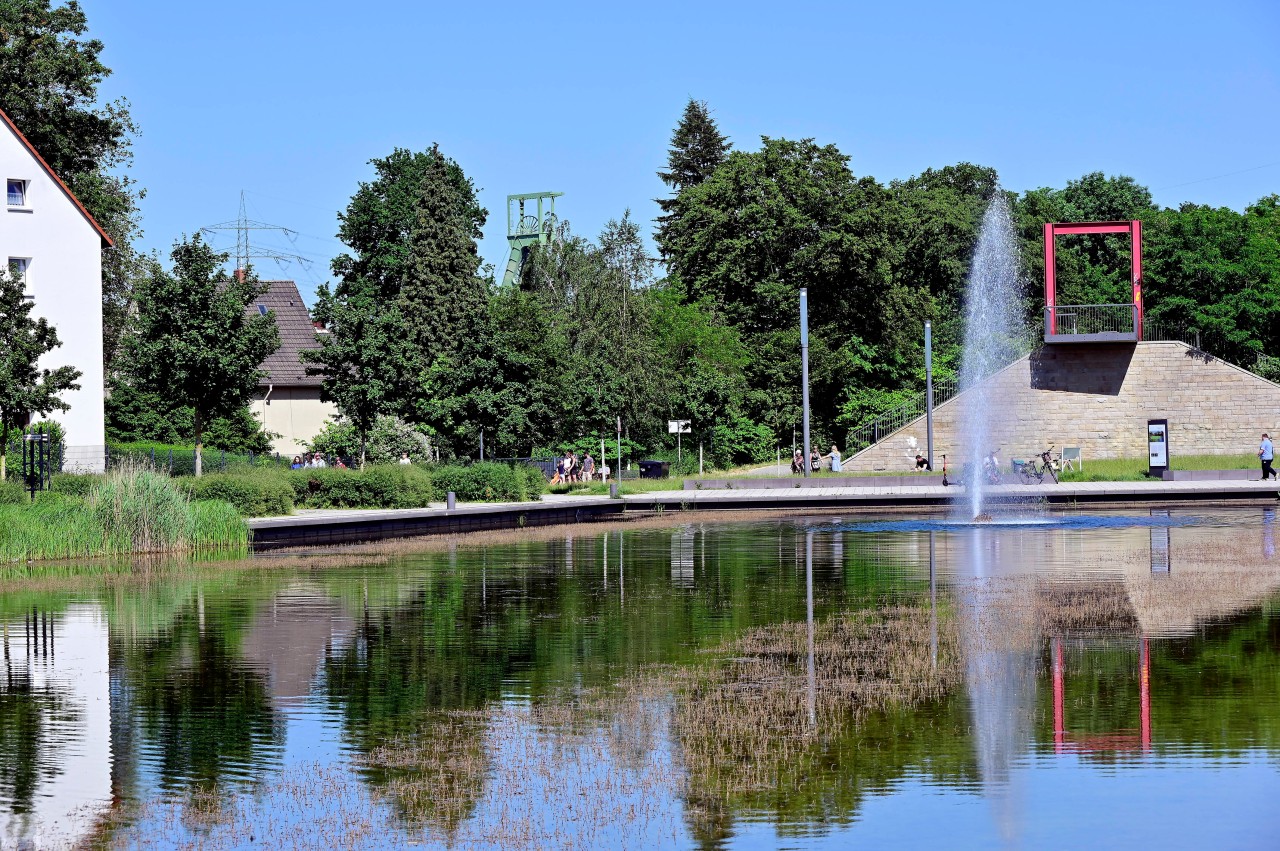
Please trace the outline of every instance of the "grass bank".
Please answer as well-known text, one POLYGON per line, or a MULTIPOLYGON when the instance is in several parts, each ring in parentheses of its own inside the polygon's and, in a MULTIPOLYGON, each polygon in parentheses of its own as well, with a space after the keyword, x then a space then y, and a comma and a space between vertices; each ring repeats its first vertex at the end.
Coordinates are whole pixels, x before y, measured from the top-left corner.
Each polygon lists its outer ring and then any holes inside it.
POLYGON ((39 494, 35 502, 25 501, 21 489, 7 483, 0 493, 0 561, 49 560, 182 551, 246 551, 250 533, 238 511, 226 501, 191 500, 168 476, 137 465, 125 465, 86 484, 83 495, 57 491, 39 494))
MULTIPOLYGON (((1067 470, 1060 474, 1060 480, 1070 482, 1142 481, 1148 479, 1149 460, 1145 457, 1133 458, 1086 460, 1082 470, 1067 470)), ((1253 469, 1259 465, 1257 457, 1251 454, 1232 454, 1228 455, 1200 455, 1174 456, 1171 460, 1171 470, 1220 470, 1253 469)))

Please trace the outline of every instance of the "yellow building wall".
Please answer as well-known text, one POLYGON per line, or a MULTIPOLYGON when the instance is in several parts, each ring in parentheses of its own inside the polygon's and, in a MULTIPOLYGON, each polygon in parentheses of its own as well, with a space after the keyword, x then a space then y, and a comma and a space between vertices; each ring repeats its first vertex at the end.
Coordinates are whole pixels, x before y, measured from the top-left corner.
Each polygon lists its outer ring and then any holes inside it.
POLYGON ((275 387, 267 395, 265 387, 251 404, 251 409, 267 431, 278 436, 273 439, 273 451, 283 455, 295 455, 301 453, 323 428, 326 421, 337 417, 338 411, 334 403, 321 401, 319 387, 295 387, 287 388, 275 387))

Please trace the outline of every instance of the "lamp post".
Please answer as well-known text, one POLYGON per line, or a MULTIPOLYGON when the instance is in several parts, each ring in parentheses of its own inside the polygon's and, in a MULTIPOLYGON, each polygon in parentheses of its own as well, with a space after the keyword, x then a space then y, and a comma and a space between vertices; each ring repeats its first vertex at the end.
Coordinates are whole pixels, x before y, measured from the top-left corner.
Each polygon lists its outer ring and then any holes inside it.
POLYGON ((933 469, 934 451, 933 428, 933 408, 934 404, 932 376, 932 334, 930 321, 925 321, 924 327, 925 341, 926 396, 927 461, 931 473, 933 469))
POLYGON ((808 457, 810 442, 810 411, 809 388, 808 333, 808 319, 807 288, 801 288, 799 295, 801 349, 802 365, 803 444, 804 474, 806 478, 810 477, 810 465, 808 457))

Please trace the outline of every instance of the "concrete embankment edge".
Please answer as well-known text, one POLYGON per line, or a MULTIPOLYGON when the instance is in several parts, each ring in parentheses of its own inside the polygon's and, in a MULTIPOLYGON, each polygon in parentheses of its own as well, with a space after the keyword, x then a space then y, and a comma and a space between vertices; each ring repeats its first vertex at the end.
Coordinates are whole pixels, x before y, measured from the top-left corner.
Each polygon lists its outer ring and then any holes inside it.
POLYGON ((253 550, 264 551, 289 547, 338 545, 426 535, 451 534, 579 523, 620 517, 626 508, 621 500, 601 499, 584 499, 580 501, 491 505, 465 505, 456 509, 356 510, 344 512, 327 512, 322 515, 266 518, 247 521, 253 536, 253 550))
MULTIPOLYGON (((465 505, 455 509, 357 510, 250 520, 254 550, 351 544, 398 538, 596 522, 648 515, 654 512, 764 510, 787 511, 830 510, 845 513, 936 512, 949 510, 964 491, 959 488, 923 487, 880 489, 830 489, 699 491, 668 491, 626 496, 622 499, 593 498, 561 499, 552 502, 494 505, 465 505)), ((988 496, 992 507, 1079 507, 1119 509, 1199 506, 1206 508, 1246 505, 1275 506, 1280 496, 1276 485, 1259 482, 1163 482, 1159 483, 1082 483, 1054 487, 1010 486, 988 496)))

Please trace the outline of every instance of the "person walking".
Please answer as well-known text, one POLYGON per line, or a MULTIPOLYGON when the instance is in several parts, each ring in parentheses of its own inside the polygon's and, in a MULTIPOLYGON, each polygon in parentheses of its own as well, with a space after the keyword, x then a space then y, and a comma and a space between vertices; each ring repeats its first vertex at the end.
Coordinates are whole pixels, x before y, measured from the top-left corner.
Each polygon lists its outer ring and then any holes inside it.
POLYGON ((584 480, 590 482, 594 476, 595 470, 595 461, 589 451, 588 451, 582 460, 582 468, 584 480))
POLYGON ((1280 478, 1276 471, 1272 465, 1274 458, 1274 449, 1273 444, 1267 433, 1263 433, 1261 443, 1257 454, 1261 462, 1262 479, 1265 481, 1269 478, 1280 478))

